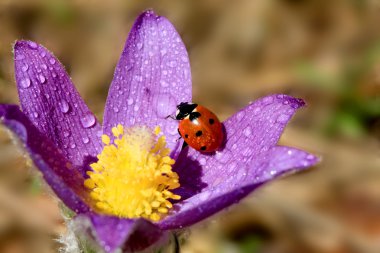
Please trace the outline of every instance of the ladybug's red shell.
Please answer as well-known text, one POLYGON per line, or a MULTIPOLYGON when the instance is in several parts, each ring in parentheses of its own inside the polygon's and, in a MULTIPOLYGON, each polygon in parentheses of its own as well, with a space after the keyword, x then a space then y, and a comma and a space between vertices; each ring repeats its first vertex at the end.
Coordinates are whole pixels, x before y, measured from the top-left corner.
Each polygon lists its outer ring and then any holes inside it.
MULTIPOLYGON (((206 108, 200 105, 191 104, 189 105, 194 105, 195 108, 185 117, 180 120, 178 129, 179 133, 186 143, 193 148, 199 151, 204 152, 213 152, 219 149, 222 144, 224 139, 224 135, 221 122, 219 120, 216 115, 206 108)), ((186 103, 183 103, 177 107, 181 111, 181 105, 186 103)))

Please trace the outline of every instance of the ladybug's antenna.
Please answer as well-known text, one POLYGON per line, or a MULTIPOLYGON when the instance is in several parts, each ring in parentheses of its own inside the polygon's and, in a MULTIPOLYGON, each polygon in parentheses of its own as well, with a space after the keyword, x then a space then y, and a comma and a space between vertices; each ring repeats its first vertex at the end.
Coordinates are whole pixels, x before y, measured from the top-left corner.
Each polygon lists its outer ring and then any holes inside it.
POLYGON ((165 119, 171 118, 170 119, 176 120, 176 118, 174 116, 170 115, 166 116, 165 119))

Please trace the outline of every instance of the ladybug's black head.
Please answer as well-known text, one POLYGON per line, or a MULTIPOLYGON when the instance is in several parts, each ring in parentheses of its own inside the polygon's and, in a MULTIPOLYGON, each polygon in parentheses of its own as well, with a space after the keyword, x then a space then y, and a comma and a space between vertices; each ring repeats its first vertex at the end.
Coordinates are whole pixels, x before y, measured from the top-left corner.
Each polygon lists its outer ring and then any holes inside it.
POLYGON ((190 115, 198 105, 198 104, 189 103, 185 102, 183 102, 178 105, 177 104, 176 118, 177 120, 181 120, 190 115))

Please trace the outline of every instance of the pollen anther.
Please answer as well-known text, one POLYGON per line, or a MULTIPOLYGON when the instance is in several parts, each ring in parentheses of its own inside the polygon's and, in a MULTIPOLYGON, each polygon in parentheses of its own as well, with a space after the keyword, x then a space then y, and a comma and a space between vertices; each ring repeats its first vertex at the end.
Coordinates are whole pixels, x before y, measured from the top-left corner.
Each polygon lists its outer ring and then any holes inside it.
POLYGON ((177 200, 181 197, 170 191, 179 187, 179 181, 178 174, 172 171, 172 166, 175 161, 169 156, 170 150, 166 146, 165 136, 160 134, 161 130, 158 126, 153 130, 147 127, 141 127, 125 128, 120 124, 112 129, 113 141, 106 135, 102 135, 102 140, 104 147, 102 151, 98 156, 98 161, 89 166, 93 169, 87 172, 89 178, 85 180, 84 185, 91 190, 90 196, 96 201, 96 207, 100 212, 121 217, 132 218, 142 217, 157 221, 161 219, 169 210, 173 206, 169 199, 177 200))

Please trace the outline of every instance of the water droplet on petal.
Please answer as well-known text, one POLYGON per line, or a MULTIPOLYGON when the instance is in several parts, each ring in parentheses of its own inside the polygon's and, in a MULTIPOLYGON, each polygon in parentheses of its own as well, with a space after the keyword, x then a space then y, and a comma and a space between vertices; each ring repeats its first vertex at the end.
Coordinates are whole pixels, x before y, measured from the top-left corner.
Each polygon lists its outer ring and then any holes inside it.
POLYGON ((56 62, 57 61, 53 58, 50 58, 49 60, 50 64, 54 65, 56 62))
POLYGON ((25 56, 21 54, 17 54, 19 55, 16 55, 15 59, 18 60, 22 60, 26 57, 25 56))
POLYGON ((130 105, 132 105, 134 101, 132 98, 128 98, 127 100, 127 104, 130 105))
POLYGON ((141 42, 137 43, 136 45, 139 50, 142 49, 143 45, 141 42))
POLYGON ((119 108, 116 106, 114 106, 113 109, 114 113, 118 113, 119 112, 119 108))
POLYGON ((307 155, 306 159, 309 160, 314 160, 315 158, 315 156, 310 154, 308 155, 307 155))
POLYGON ((201 158, 199 161, 200 165, 204 165, 202 166, 206 165, 206 159, 205 158, 201 158))
POLYGON ((67 113, 69 111, 70 107, 67 101, 63 100, 61 100, 59 104, 60 109, 62 113, 67 113))
POLYGON ((41 83, 45 83, 46 81, 46 79, 44 75, 40 74, 39 77, 39 79, 41 83))
POLYGON ((281 114, 277 119, 277 122, 281 123, 285 123, 289 120, 290 116, 290 115, 285 114, 281 114))
POLYGON ((26 78, 22 80, 20 84, 21 84, 21 87, 25 88, 29 88, 31 84, 31 82, 29 78, 26 78))
POLYGON ((82 140, 84 144, 90 143, 88 142, 90 141, 88 137, 83 137, 82 140))
POLYGON ((72 149, 76 148, 76 144, 74 143, 73 142, 70 146, 72 149))
POLYGON ((243 120, 241 119, 245 116, 245 112, 241 111, 237 113, 237 119, 238 121, 243 120))
POLYGON ((250 137, 252 133, 252 131, 251 127, 246 127, 243 131, 243 132, 246 137, 250 137))
POLYGON ((89 128, 95 125, 96 121, 95 116, 90 113, 81 118, 81 123, 84 128, 89 128))
POLYGON ((262 100, 262 104, 264 105, 268 105, 272 103, 273 101, 273 97, 266 97, 262 100))
POLYGON ((136 112, 139 110, 139 106, 137 105, 135 105, 133 109, 134 109, 135 113, 136 112))
POLYGON ((66 131, 63 132, 64 137, 69 137, 70 136, 70 132, 66 131))
POLYGON ((176 109, 176 101, 170 94, 162 93, 154 97, 153 105, 156 105, 155 110, 157 114, 158 117, 160 117, 164 118, 174 113, 176 109))
POLYGON ((36 118, 40 117, 38 116, 40 115, 36 112, 33 112, 33 116, 36 118))
POLYGON ((46 64, 42 64, 41 67, 46 70, 47 70, 47 65, 46 64))
POLYGON ((31 49, 37 49, 38 46, 37 43, 30 41, 29 40, 28 45, 31 49))
POLYGON ((253 113, 254 115, 258 115, 260 113, 261 109, 260 107, 256 107, 255 109, 254 107, 253 113))
POLYGON ((29 67, 26 63, 23 67, 22 65, 22 71, 25 72, 29 69, 29 67))
POLYGON ((169 82, 168 84, 165 80, 161 80, 160 83, 162 87, 168 87, 169 86, 169 82))

